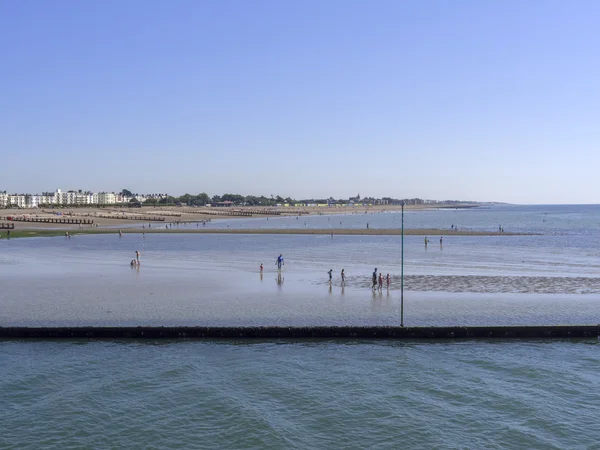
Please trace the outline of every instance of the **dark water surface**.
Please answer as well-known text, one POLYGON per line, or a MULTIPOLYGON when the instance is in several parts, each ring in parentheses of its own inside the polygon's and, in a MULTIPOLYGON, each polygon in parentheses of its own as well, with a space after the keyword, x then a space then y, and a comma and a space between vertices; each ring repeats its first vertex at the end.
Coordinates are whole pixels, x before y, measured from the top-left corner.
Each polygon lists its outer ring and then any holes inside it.
POLYGON ((595 341, 475 342, 327 342, 203 342, 149 343, 98 342, 94 343, 0 342, 0 448, 269 448, 598 448, 600 433, 600 345, 595 341))

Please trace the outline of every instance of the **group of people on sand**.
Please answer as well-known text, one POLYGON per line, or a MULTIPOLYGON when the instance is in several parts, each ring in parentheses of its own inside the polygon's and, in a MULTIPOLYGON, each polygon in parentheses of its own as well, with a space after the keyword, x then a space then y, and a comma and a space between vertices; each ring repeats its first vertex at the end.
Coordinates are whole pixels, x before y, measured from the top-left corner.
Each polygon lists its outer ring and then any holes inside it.
MULTIPOLYGON (((424 241, 425 248, 427 248, 427 247, 430 242, 429 238, 425 236, 424 241)), ((443 248, 443 236, 441 236, 439 240, 440 249, 442 246, 443 248)))
MULTIPOLYGON (((340 274, 342 286, 343 284, 344 286, 346 278, 345 269, 342 269, 340 274)), ((329 283, 330 285, 332 283, 332 279, 333 269, 331 269, 326 273, 328 273, 329 279, 329 283)))
MULTIPOLYGON (((284 264, 284 259, 281 253, 277 258, 275 264, 277 265, 278 269, 278 271, 281 271, 282 267, 284 264)), ((262 274, 264 270, 264 266, 262 262, 259 267, 260 271, 261 275, 262 274)))
MULTIPOLYGON (((377 271, 379 269, 375 268, 373 273, 372 276, 372 288, 373 292, 375 289, 382 290, 383 289, 383 285, 384 279, 383 275, 380 271, 379 275, 377 271)), ((385 278, 385 279, 388 291, 389 290, 391 281, 391 276, 390 278, 389 272, 385 278)))
POLYGON ((133 267, 139 267, 140 265, 140 253, 137 249, 135 252, 135 259, 132 259, 130 263, 130 266, 133 267))

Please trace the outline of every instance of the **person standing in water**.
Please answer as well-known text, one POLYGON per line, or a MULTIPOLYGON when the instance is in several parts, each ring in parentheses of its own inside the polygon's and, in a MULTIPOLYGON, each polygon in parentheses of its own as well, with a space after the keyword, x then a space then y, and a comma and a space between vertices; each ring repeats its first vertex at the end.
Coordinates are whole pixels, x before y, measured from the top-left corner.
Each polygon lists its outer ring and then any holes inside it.
POLYGON ((424 241, 425 248, 427 248, 428 244, 429 241, 427 237, 426 238, 425 236, 424 241))
POLYGON ((379 286, 379 290, 382 290, 383 284, 383 276, 381 272, 379 275, 378 282, 379 286))
POLYGON ((386 282, 387 288, 389 291, 390 286, 391 278, 389 274, 389 272, 386 277, 386 282))
POLYGON ((283 264, 284 266, 284 259, 282 255, 283 254, 280 254, 277 259, 276 262, 277 265, 279 270, 281 270, 282 266, 283 264))
POLYGON ((343 268, 341 271, 341 276, 342 284, 345 283, 345 271, 343 268))
POLYGON ((329 276, 329 282, 331 285, 332 281, 332 274, 333 270, 331 269, 327 272, 329 276))
POLYGON ((440 237, 440 247, 444 246, 443 245, 443 237, 440 237))
POLYGON ((135 252, 137 264, 139 264, 140 257, 140 253, 137 249, 135 252))
POLYGON ((260 266, 260 272, 262 273, 264 268, 263 265, 263 263, 261 263, 260 266))
POLYGON ((372 275, 372 289, 375 290, 377 283, 377 269, 376 267, 372 275))

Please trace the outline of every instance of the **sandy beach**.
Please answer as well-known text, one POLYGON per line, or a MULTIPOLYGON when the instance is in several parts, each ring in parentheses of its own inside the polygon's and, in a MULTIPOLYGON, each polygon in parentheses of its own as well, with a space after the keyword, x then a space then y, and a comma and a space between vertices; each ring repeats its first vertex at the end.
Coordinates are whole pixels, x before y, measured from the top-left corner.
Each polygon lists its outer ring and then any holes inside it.
MULTIPOLYGON (((190 229, 172 228, 152 228, 148 229, 134 228, 122 229, 122 234, 218 234, 241 235, 325 235, 342 236, 346 235, 383 236, 402 235, 401 229, 346 229, 340 228, 330 229, 216 229, 194 228, 190 229)), ((118 229, 98 228, 87 228, 79 229, 75 228, 53 229, 33 228, 16 228, 10 233, 10 238, 27 237, 61 236, 68 231, 72 236, 87 234, 103 234, 118 233, 118 229)), ((500 233, 493 231, 476 231, 468 230, 452 231, 440 229, 405 229, 404 234, 408 236, 414 235, 431 237, 429 245, 436 245, 438 236, 515 236, 534 235, 534 233, 518 233, 510 232, 500 233)), ((7 237, 6 230, 0 230, 0 239, 7 237)))
MULTIPOLYGON (((109 228, 117 226, 130 226, 139 224, 141 229, 142 224, 194 223, 216 219, 233 219, 254 217, 287 216, 342 215, 369 215, 401 210, 401 205, 373 205, 375 206, 339 207, 272 207, 268 208, 252 207, 215 208, 175 207, 153 207, 131 208, 120 207, 90 208, 51 208, 29 209, 10 209, 0 210, 0 223, 13 223, 16 230, 43 229, 52 228, 70 231, 92 228, 109 228), (16 220, 19 219, 37 220, 42 219, 69 219, 93 221, 93 224, 85 224, 79 225, 16 220)), ((431 205, 406 205, 405 210, 417 210, 432 209, 431 205)))

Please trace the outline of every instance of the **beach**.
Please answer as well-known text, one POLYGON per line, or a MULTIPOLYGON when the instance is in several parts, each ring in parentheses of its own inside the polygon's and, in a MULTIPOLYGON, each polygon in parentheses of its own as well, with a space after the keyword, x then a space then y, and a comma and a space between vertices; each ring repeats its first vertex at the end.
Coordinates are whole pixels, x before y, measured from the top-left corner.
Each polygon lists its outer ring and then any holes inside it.
MULTIPOLYGON (((7 217, 30 219, 76 219, 93 221, 94 227, 103 228, 111 228, 117 226, 141 226, 147 222, 154 225, 174 223, 197 223, 205 221, 224 219, 232 220, 252 217, 256 218, 337 215, 371 215, 402 210, 400 205, 372 205, 374 206, 296 207, 229 207, 199 208, 186 206, 178 207, 144 207, 138 208, 116 207, 89 208, 85 207, 75 208, 64 207, 24 209, 0 209, 0 223, 15 223, 15 229, 29 229, 54 227, 66 230, 79 229, 69 224, 11 220, 7 217)), ((405 205, 405 211, 421 211, 432 207, 425 205, 405 205)), ((86 224, 83 228, 88 228, 92 225, 86 224)), ((460 204, 455 207, 460 209, 460 204)))
POLYGON ((406 329, 482 327, 486 328, 597 325, 600 297, 600 206, 557 206, 405 211, 405 240, 398 235, 402 216, 397 212, 332 215, 214 219, 206 224, 184 223, 141 229, 139 224, 101 229, 75 230, 69 239, 62 230, 32 229, 13 233, 40 233, 24 239, 0 239, 0 327, 97 327, 90 335, 57 334, 46 340, 5 340, 0 343, 0 399, 2 403, 0 447, 128 447, 239 448, 391 448, 400 442, 409 447, 592 448, 597 441, 595 421, 599 411, 598 338, 528 340, 478 336, 477 340, 407 340, 339 338, 333 339, 266 338, 269 329, 283 329, 288 337, 300 326, 306 335, 328 327, 398 328, 401 315, 401 279, 404 284, 404 322, 406 329), (225 341, 216 330, 212 339, 190 340, 182 327, 234 329, 225 341), (371 289, 373 269, 391 277, 390 288, 371 289), (131 340, 149 327, 175 338, 131 340), (120 339, 98 339, 110 326, 125 330, 120 339), (261 331, 263 338, 248 340, 238 326, 261 331), (281 272, 274 263, 279 253, 285 257, 281 272), (140 266, 129 266, 139 250, 140 266), (423 232, 431 239, 425 247, 423 232))

